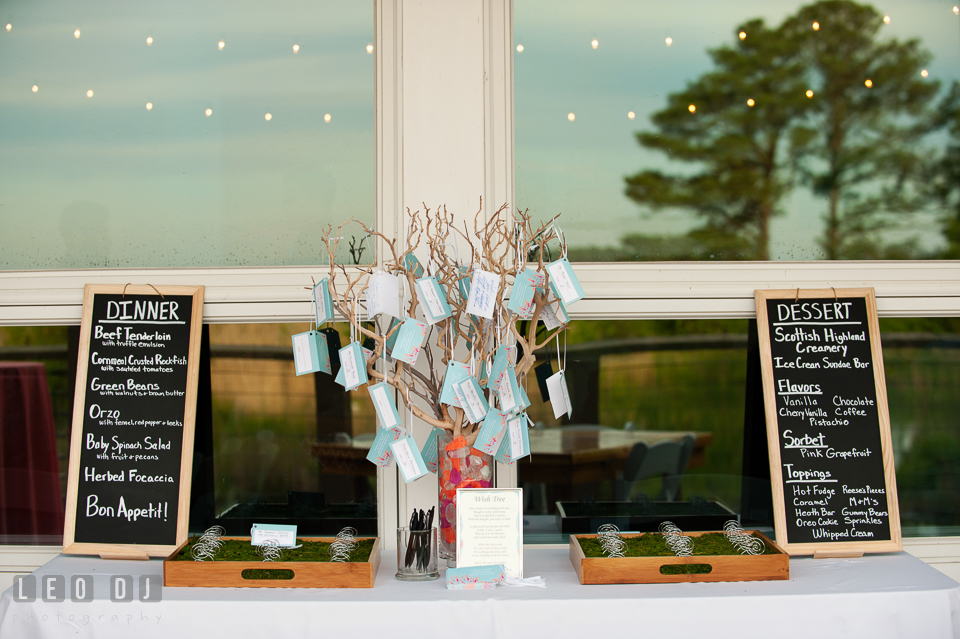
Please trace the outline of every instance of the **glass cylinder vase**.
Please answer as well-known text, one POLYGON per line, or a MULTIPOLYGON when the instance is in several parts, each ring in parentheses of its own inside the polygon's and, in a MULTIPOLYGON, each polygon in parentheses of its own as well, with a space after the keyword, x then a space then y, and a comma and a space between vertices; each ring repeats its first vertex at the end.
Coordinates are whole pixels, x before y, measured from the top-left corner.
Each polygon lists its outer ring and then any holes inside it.
POLYGON ((439 490, 439 521, 440 535, 439 556, 451 562, 456 558, 456 523, 457 517, 456 494, 457 488, 492 488, 493 468, 493 458, 467 444, 464 437, 454 438, 451 432, 438 433, 438 450, 439 468, 438 476, 439 490))
POLYGON ((412 530, 406 527, 400 527, 397 532, 397 556, 398 570, 395 576, 398 580, 411 581, 421 581, 438 579, 440 575, 438 567, 438 531, 436 527, 426 530, 412 530))

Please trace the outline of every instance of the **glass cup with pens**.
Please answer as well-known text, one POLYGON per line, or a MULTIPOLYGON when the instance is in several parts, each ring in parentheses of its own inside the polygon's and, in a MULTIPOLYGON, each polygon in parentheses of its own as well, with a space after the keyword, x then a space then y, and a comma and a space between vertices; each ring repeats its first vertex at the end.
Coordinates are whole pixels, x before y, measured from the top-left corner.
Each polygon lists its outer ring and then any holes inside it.
POLYGON ((409 527, 401 527, 397 529, 397 550, 398 570, 396 574, 397 579, 408 581, 421 581, 438 579, 440 575, 438 567, 438 531, 433 525, 435 508, 431 508, 427 513, 422 510, 414 509, 409 527))

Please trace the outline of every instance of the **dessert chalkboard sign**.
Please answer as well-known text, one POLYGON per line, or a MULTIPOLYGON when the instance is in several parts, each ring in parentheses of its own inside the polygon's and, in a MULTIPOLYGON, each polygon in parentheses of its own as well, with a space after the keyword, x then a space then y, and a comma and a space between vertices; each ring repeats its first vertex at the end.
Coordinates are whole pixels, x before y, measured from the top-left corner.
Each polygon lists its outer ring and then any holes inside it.
POLYGON ((789 553, 837 556, 901 550, 901 535, 883 365, 874 289, 756 290, 756 302, 777 542, 789 553))
POLYGON ((71 441, 64 537, 64 554, 99 554, 104 557, 143 558, 168 555, 185 540, 187 533, 203 299, 203 287, 165 286, 85 286, 71 441))

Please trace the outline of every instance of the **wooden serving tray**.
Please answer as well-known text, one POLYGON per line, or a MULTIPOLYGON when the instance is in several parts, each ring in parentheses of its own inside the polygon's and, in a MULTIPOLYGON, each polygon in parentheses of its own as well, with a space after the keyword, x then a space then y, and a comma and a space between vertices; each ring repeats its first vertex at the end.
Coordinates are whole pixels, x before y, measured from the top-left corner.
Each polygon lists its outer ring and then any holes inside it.
MULTIPOLYGON (((596 538, 595 534, 570 536, 570 558, 582 584, 671 583, 774 580, 789 580, 789 556, 774 542, 758 531, 747 531, 760 537, 768 547, 775 550, 777 554, 757 555, 716 555, 681 557, 671 556, 658 557, 586 558, 577 538, 596 538), (678 564, 709 564, 712 568, 711 572, 700 574, 661 574, 661 566, 678 564)), ((697 537, 706 532, 690 532, 686 536, 697 537)), ((623 533, 624 538, 639 537, 639 534, 623 533)))
MULTIPOLYGON (((186 542, 164 561, 164 586, 175 587, 256 587, 279 588, 373 588, 380 562, 380 540, 376 538, 367 562, 276 562, 242 561, 172 561, 186 542), (249 569, 266 570, 291 570, 294 574, 293 579, 244 579, 242 572, 249 569)), ((335 537, 300 537, 306 541, 334 542, 335 537)), ((224 539, 250 539, 242 537, 224 537, 224 539)))

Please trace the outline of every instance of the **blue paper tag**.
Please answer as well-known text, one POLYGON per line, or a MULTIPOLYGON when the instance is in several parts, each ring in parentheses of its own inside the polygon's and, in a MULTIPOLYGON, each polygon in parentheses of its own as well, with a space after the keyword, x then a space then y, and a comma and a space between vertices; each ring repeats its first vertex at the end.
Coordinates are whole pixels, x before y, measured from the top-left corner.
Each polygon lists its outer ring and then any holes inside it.
POLYGON ((585 297, 584 292, 576 275, 572 267, 566 258, 562 258, 547 265, 547 270, 550 276, 550 285, 556 296, 566 305, 571 304, 585 297))
POLYGON ((427 474, 428 470, 414 439, 411 435, 407 435, 390 444, 390 449, 405 482, 409 483, 427 474))
POLYGON ((300 375, 317 372, 324 372, 328 374, 332 373, 326 336, 316 331, 309 331, 304 333, 297 334, 292 336, 296 374, 300 375))
POLYGON ((501 565, 477 566, 462 568, 446 568, 446 584, 448 589, 490 589, 495 588, 497 584, 503 582, 506 576, 504 567, 501 565))
POLYGON ((429 472, 437 473, 439 468, 438 451, 438 436, 446 432, 442 428, 434 427, 429 434, 426 442, 421 450, 421 455, 429 472))
POLYGON ((389 429, 378 429, 377 433, 372 443, 366 459, 380 467, 386 467, 392 459, 391 444, 403 437, 403 431, 398 428, 393 428, 389 429))
POLYGON ((499 445, 501 437, 505 429, 508 415, 496 409, 491 409, 487 414, 478 432, 478 436, 473 448, 491 455, 495 454, 499 445))
POLYGON ((392 352, 395 344, 400 332, 400 326, 402 325, 402 321, 395 317, 392 318, 385 334, 387 335, 386 348, 387 355, 392 358, 392 352), (393 329, 397 326, 397 330, 393 329))
POLYGON ((455 384, 454 387, 461 407, 464 411, 465 418, 471 423, 476 423, 484 419, 489 411, 489 406, 480 387, 475 378, 471 376, 455 384))
POLYGON ((447 302, 446 294, 435 278, 431 276, 416 280, 415 284, 421 303, 420 307, 423 311, 428 323, 433 324, 440 320, 447 318, 452 314, 451 308, 447 302))
POLYGON ((404 265, 407 271, 412 272, 416 279, 423 277, 424 273, 423 267, 418 258, 412 253, 408 253, 404 258, 404 265))
POLYGON ((534 308, 534 296, 538 287, 543 287, 545 282, 545 276, 528 268, 517 276, 514 282, 507 308, 521 318, 528 319, 532 317, 534 308))
POLYGON ((323 278, 314 286, 313 291, 315 306, 317 327, 324 322, 333 319, 333 307, 328 285, 329 278, 323 278))
POLYGON ((400 424, 399 415, 392 397, 393 388, 384 382, 373 385, 367 387, 382 428, 392 428, 400 424))
POLYGON ((496 390, 499 400, 501 410, 508 413, 513 413, 522 410, 520 391, 516 376, 513 368, 508 367, 502 377, 499 385, 496 390))
POLYGON ((366 369, 366 358, 362 348, 359 342, 354 342, 344 347, 339 350, 341 365, 341 373, 343 373, 343 385, 348 391, 356 389, 361 385, 367 383, 368 379, 366 369))
POLYGON ((461 407, 460 403, 457 397, 454 385, 471 376, 469 366, 460 362, 454 361, 448 363, 441 388, 440 403, 457 407, 461 407))
POLYGON ((508 418, 507 426, 494 458, 502 463, 513 464, 518 460, 530 454, 530 447, 526 413, 521 414, 508 418))
POLYGON ((259 545, 269 540, 277 541, 277 546, 291 548, 296 546, 296 537, 297 525, 263 524, 254 523, 251 528, 251 545, 259 545))
MULTIPOLYGON (((345 380, 343 367, 341 366, 336 376, 334 381, 341 386, 345 386, 345 380)), ((366 348, 361 348, 366 362, 369 362, 373 355, 374 351, 366 348)), ((349 390, 354 390, 352 389, 346 389, 349 390)))
POLYGON ((516 346, 505 346, 501 345, 497 350, 486 386, 487 389, 493 390, 497 390, 503 376, 508 368, 512 369, 515 365, 516 351, 516 346))
POLYGON ((427 323, 407 317, 399 330, 399 334, 393 348, 391 356, 394 360, 405 362, 411 365, 415 364, 426 339, 429 327, 427 323))

